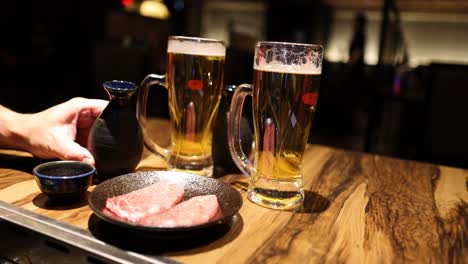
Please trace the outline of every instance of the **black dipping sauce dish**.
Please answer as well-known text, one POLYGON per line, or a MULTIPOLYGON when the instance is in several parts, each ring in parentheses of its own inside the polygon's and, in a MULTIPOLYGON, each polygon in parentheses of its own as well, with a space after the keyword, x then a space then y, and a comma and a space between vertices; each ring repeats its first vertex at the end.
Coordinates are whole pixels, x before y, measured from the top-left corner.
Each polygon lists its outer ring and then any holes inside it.
POLYGON ((51 161, 37 166, 33 169, 33 173, 35 180, 41 191, 51 199, 73 200, 81 198, 91 184, 93 175, 95 174, 96 168, 87 163, 78 161, 51 161))

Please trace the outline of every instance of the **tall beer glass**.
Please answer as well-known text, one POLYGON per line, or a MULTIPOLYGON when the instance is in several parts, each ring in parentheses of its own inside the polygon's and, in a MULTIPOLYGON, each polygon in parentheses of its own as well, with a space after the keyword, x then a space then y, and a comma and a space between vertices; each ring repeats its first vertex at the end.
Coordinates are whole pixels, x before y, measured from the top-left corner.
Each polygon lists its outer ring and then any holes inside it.
POLYGON ((168 67, 166 76, 150 74, 141 82, 137 108, 137 117, 143 132, 145 145, 154 153, 166 158, 169 169, 195 173, 207 176, 211 176, 213 172, 212 149, 212 135, 213 125, 221 97, 224 76, 225 46, 223 42, 217 40, 177 36, 169 37, 167 51, 168 67), (171 147, 166 149, 156 144, 148 126, 147 105, 149 105, 148 98, 148 91, 153 84, 162 85, 168 89, 168 101, 171 123, 171 147))
POLYGON ((269 208, 288 210, 300 207, 304 199, 302 168, 303 155, 308 139, 316 109, 322 62, 323 50, 322 46, 317 45, 277 42, 260 42, 256 44, 253 71, 253 85, 247 84, 240 85, 236 90, 231 103, 228 127, 228 139, 233 160, 243 173, 249 176, 249 185, 248 198, 253 202, 269 208), (243 151, 240 144, 240 129, 241 111, 246 95, 253 96, 252 104, 256 152, 254 156, 254 162, 250 161, 243 151))

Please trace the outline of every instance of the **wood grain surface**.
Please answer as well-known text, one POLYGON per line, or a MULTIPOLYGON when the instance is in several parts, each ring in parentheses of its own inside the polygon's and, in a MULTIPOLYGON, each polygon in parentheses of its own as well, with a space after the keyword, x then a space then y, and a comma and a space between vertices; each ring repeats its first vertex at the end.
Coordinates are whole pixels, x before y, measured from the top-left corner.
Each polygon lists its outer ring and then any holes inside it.
MULTIPOLYGON (((270 210, 253 204, 246 199, 247 178, 239 174, 224 175, 221 179, 237 188, 244 196, 244 203, 231 228, 222 236, 210 241, 181 249, 167 247, 159 250, 162 255, 186 263, 406 263, 468 263, 468 171, 460 169, 341 150, 309 144, 305 154, 304 173, 306 200, 302 209, 296 212, 270 210)), ((23 153, 10 151, 0 155, 0 199, 33 211, 87 229, 92 213, 85 201, 66 206, 54 204, 40 192, 31 175, 32 168, 41 161, 23 153)), ((165 161, 146 152, 138 170, 164 169, 165 161)))

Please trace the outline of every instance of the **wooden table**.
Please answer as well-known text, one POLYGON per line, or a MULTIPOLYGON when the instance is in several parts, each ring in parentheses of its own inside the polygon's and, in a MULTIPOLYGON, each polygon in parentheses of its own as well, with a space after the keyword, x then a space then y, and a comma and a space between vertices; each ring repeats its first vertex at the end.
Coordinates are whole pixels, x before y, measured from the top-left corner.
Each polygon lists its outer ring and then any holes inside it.
MULTIPOLYGON (((305 154, 304 172, 306 195, 305 206, 301 212, 286 212, 266 209, 253 204, 246 199, 246 178, 241 175, 226 175, 221 179, 236 187, 242 193, 244 200, 239 219, 225 235, 214 241, 185 250, 164 252, 164 256, 186 263, 324 263, 392 263, 411 262, 434 263, 468 263, 468 171, 459 169, 334 149, 310 144, 305 154)), ((32 167, 41 161, 23 153, 4 150, 0 156, 0 199, 7 202, 85 229, 92 212, 85 202, 70 208, 52 207, 49 201, 38 189, 31 174, 32 167)), ((165 163, 160 159, 147 153, 139 165, 139 169, 164 169, 165 163)))

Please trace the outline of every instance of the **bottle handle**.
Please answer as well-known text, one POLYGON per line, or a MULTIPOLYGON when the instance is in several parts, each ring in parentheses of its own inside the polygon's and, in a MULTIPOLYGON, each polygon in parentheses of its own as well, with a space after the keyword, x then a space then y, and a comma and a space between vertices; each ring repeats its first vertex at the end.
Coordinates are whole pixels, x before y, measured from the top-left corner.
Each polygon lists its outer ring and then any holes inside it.
POLYGON ((254 164, 249 159, 245 153, 242 148, 240 134, 242 115, 242 111, 246 95, 252 96, 252 88, 250 84, 242 84, 237 87, 232 98, 228 119, 228 143, 231 156, 234 162, 237 166, 242 172, 244 174, 250 177, 254 170, 254 164))
POLYGON ((140 126, 143 136, 144 143, 147 148, 153 153, 167 160, 169 156, 170 150, 163 147, 154 142, 151 138, 147 133, 146 129, 147 123, 147 103, 150 87, 154 85, 158 85, 162 86, 167 89, 165 82, 165 75, 149 74, 143 80, 140 85, 139 92, 138 91, 137 109, 136 113, 138 122, 140 126))

